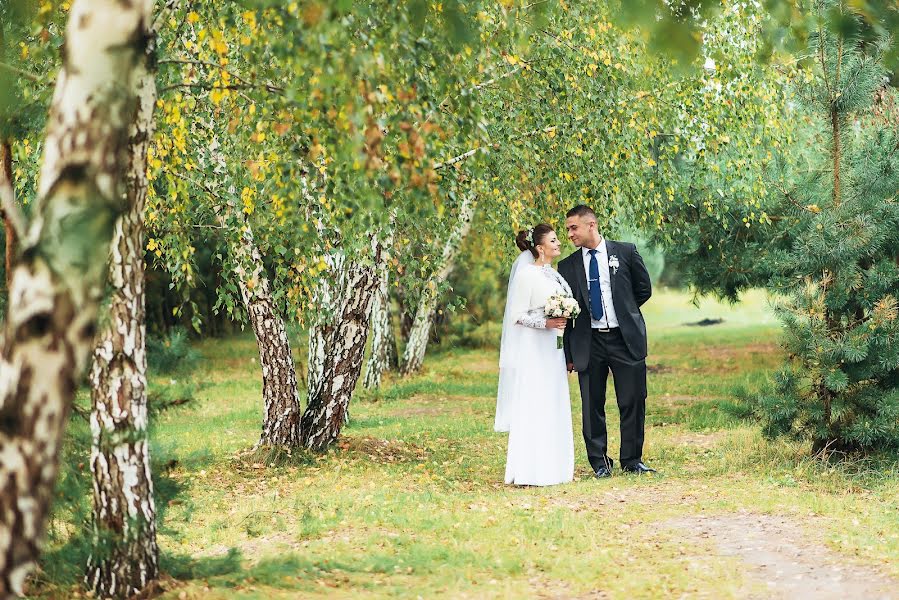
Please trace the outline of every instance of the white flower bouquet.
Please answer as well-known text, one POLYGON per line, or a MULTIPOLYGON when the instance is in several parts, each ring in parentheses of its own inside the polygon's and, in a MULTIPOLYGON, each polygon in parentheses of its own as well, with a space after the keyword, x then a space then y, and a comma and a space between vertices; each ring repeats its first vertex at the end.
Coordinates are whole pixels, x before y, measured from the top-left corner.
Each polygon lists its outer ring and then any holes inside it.
MULTIPOLYGON (((580 307, 576 299, 571 296, 559 294, 550 297, 545 304, 544 313, 547 318, 558 318, 575 319, 580 313, 580 307)), ((557 329, 557 348, 562 348, 563 344, 562 331, 557 329)))

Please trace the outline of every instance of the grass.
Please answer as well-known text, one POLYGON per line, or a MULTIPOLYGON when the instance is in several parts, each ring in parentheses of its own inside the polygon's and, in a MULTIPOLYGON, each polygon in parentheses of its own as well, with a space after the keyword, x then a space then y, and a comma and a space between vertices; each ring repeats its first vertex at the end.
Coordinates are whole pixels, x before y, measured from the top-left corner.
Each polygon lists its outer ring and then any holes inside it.
MULTIPOLYGON (((894 456, 857 463, 824 464, 806 457, 807 447, 763 440, 754 424, 739 420, 734 388, 757 385, 778 363, 778 327, 760 294, 735 307, 708 302, 694 308, 685 295, 668 292, 655 296, 645 311, 651 336, 646 461, 663 473, 658 478, 617 476, 601 482, 591 478, 581 441, 576 380, 571 385, 577 466, 575 482, 565 486, 520 489, 503 485, 506 436, 492 432, 497 356, 492 350, 435 349, 420 375, 407 380, 389 378, 380 394, 362 393, 354 400, 344 438, 326 455, 299 454, 276 460, 247 453, 259 435, 261 405, 256 346, 251 336, 201 343, 198 402, 158 414, 152 428, 152 445, 161 513, 160 538, 163 569, 171 576, 165 598, 424 597, 446 596, 467 598, 586 597, 598 590, 613 598, 690 596, 733 597, 741 587, 740 565, 732 558, 718 555, 711 544, 695 545, 665 524, 684 515, 746 512, 788 515, 807 525, 813 538, 852 561, 881 567, 886 572, 899 577, 899 479, 894 456), (721 317, 724 323, 711 327, 693 327, 683 323, 721 317)), ((60 512, 49 556, 55 561, 83 560, 84 544, 60 512)), ((77 593, 77 570, 47 567, 39 586, 41 597, 68 598, 77 593)), ((611 390, 608 409, 612 455, 617 454, 617 414, 611 390)))

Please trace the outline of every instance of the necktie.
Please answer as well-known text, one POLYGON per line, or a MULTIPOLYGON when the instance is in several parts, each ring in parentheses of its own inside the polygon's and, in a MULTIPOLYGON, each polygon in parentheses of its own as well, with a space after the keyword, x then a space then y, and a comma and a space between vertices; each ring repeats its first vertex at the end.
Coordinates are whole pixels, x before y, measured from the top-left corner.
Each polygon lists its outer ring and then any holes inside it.
POLYGON ((600 320, 603 316, 603 310, 598 263, 596 256, 597 252, 596 248, 589 250, 590 257, 588 277, 589 287, 590 310, 594 320, 600 320))

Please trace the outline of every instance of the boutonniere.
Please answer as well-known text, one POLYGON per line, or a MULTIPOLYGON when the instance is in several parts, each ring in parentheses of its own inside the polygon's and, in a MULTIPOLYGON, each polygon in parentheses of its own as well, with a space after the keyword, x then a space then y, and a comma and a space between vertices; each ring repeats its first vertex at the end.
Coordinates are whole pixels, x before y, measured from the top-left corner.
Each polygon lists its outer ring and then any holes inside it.
POLYGON ((620 264, 617 255, 611 255, 608 262, 609 266, 612 270, 613 274, 616 274, 620 264))

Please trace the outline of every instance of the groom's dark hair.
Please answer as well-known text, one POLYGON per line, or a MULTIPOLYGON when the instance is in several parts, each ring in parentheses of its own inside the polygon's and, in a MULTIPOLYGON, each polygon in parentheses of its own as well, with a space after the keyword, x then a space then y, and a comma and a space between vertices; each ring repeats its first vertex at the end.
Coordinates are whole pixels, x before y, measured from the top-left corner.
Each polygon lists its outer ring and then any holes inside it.
POLYGON ((566 214, 566 218, 575 217, 591 217, 596 218, 595 212, 588 206, 582 204, 576 206, 569 210, 566 214))

